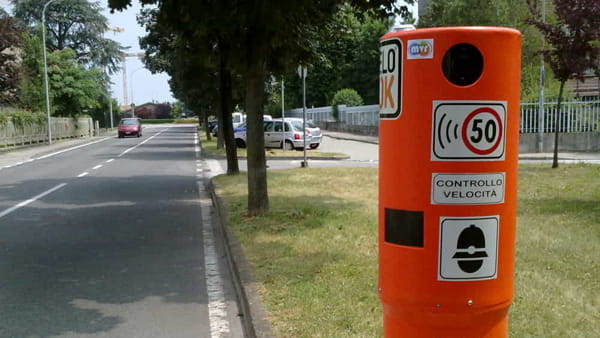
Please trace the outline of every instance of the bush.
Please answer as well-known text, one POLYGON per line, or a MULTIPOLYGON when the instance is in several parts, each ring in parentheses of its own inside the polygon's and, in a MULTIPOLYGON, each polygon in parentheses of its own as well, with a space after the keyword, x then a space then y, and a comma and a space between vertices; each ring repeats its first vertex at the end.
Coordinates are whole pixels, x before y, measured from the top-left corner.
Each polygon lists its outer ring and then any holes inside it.
POLYGON ((8 112, 0 113, 0 126, 5 125, 10 119, 14 125, 18 127, 23 128, 24 125, 28 124, 45 125, 47 121, 47 116, 41 112, 19 111, 10 111, 8 112))
POLYGON ((362 97, 358 94, 356 90, 348 88, 342 89, 336 92, 332 100, 331 105, 334 106, 341 105, 345 105, 349 107, 355 106, 359 106, 363 105, 363 101, 362 97))

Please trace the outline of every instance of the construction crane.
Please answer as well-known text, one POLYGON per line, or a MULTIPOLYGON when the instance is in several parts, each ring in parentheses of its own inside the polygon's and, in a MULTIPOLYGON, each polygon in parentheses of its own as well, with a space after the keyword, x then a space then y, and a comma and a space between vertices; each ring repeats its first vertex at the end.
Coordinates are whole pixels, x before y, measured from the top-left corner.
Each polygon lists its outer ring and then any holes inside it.
MULTIPOLYGON (((128 94, 127 83, 127 75, 126 62, 126 58, 135 57, 141 58, 145 56, 145 53, 123 53, 121 56, 122 70, 123 78, 122 83, 123 81, 123 106, 130 106, 128 94)), ((107 27, 107 30, 114 32, 114 34, 124 32, 124 28, 118 27, 113 28, 111 27, 107 27)))
POLYGON ((143 53, 124 53, 121 57, 122 64, 123 82, 123 100, 124 100, 123 104, 124 106, 128 106, 130 105, 129 100, 127 86, 127 77, 126 62, 126 58, 133 57, 143 57, 147 54, 143 53))

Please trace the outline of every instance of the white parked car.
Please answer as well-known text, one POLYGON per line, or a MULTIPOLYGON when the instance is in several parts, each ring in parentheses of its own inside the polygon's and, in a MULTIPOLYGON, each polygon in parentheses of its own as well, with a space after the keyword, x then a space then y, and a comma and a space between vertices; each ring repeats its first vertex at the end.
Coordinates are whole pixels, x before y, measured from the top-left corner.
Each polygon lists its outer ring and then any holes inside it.
MULTIPOLYGON (((280 117, 269 121, 264 121, 264 133, 265 147, 270 148, 284 148, 289 150, 294 149, 303 149, 304 145, 303 132, 303 119, 299 118, 285 118, 283 121, 280 117)), ((322 139, 322 131, 310 120, 306 120, 306 146, 312 149, 318 148, 322 139)), ((235 132, 235 139, 237 147, 246 148, 246 131, 235 132)))

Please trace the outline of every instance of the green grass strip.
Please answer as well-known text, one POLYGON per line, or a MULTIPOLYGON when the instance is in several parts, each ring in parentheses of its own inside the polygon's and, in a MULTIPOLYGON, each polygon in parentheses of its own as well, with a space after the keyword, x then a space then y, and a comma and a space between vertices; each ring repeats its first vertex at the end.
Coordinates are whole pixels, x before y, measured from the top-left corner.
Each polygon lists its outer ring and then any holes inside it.
MULTIPOLYGON (((271 213, 262 217, 246 217, 247 179, 245 175, 216 177, 217 192, 224 200, 229 213, 231 226, 238 237, 256 278, 276 335, 282 337, 381 337, 382 313, 377 294, 377 168, 300 168, 268 172, 271 213)), ((564 165, 555 171, 546 164, 521 166, 519 180, 518 229, 515 286, 515 300, 510 312, 510 337, 600 337, 600 165, 564 165)))

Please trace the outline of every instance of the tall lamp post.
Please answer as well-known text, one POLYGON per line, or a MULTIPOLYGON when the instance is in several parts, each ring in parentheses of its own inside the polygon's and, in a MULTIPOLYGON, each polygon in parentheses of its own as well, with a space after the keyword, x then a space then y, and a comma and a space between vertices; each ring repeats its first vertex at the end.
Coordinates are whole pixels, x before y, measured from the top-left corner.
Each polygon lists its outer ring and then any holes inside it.
POLYGON ((307 147, 306 140, 306 135, 307 137, 306 130, 306 82, 307 70, 306 66, 302 65, 298 67, 298 75, 301 77, 303 86, 303 149, 303 160, 300 167, 308 167, 306 148, 307 147))
MULTIPOLYGON (((544 56, 541 54, 540 80, 539 95, 538 122, 538 152, 543 152, 543 144, 545 123, 544 122, 544 95, 545 77, 544 56)), ((546 1, 544 0, 542 3, 542 19, 545 23, 545 9, 546 1)), ((544 46, 544 37, 542 33, 542 49, 544 46)))
MULTIPOLYGON (((106 70, 106 74, 108 81, 107 92, 109 107, 110 121, 110 125, 111 131, 114 127, 113 115, 112 104, 112 95, 110 78, 108 74, 108 70, 106 70)), ((106 29, 114 32, 114 34, 123 32, 125 28, 118 27, 114 28, 108 27, 106 29)))
POLYGON ((44 4, 42 12, 42 32, 43 54, 44 76, 45 91, 45 95, 47 118, 48 140, 48 144, 52 144, 51 120, 50 111, 49 89, 48 80, 47 60, 46 43, 45 15, 46 10, 49 5, 56 0, 49 0, 44 4))
POLYGON ((282 75, 281 84, 281 104, 282 124, 282 151, 286 152, 285 151, 286 144, 285 139, 285 124, 286 126, 285 119, 285 100, 284 102, 285 95, 284 97, 285 87, 284 78, 282 75))

